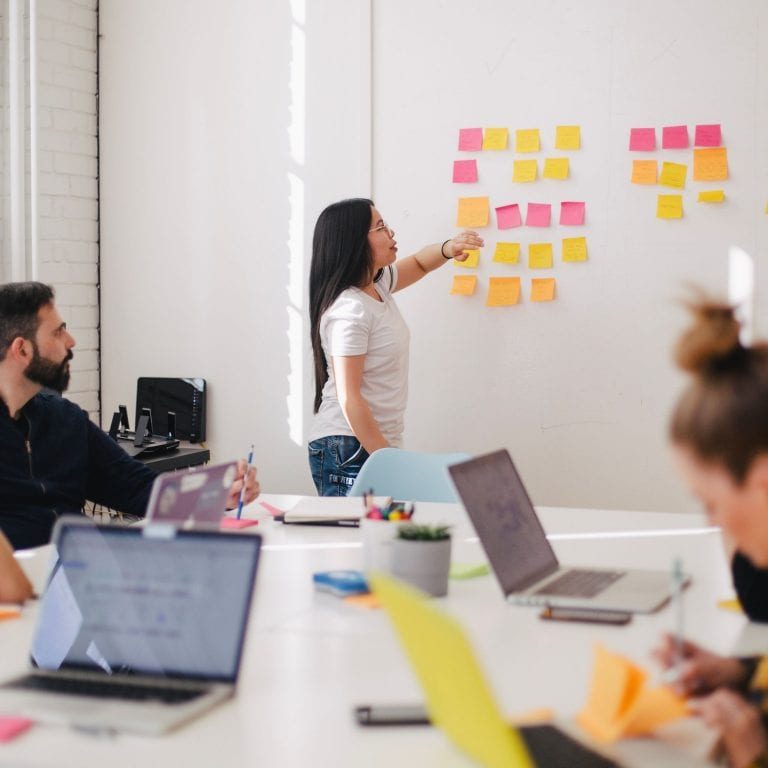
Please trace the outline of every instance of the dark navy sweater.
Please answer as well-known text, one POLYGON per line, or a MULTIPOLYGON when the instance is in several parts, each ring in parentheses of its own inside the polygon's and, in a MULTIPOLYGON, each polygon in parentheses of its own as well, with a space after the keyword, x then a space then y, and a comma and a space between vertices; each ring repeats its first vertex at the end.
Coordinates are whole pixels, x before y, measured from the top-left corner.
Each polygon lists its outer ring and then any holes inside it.
POLYGON ((155 474, 138 461, 130 457, 105 433, 89 420, 87 413, 74 403, 54 395, 39 393, 23 407, 17 420, 12 419, 4 402, 0 399, 0 527, 16 549, 47 544, 56 518, 63 514, 81 514, 86 499, 122 512, 138 516, 144 515, 155 474))

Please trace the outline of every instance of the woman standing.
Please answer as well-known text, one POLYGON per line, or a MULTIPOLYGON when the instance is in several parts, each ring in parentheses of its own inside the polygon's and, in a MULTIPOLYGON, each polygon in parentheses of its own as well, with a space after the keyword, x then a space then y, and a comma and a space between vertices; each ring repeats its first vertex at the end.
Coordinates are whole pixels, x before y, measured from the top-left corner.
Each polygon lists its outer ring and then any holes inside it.
POLYGON ((483 241, 475 232, 467 231, 441 244, 428 245, 408 258, 397 260, 397 246, 393 232, 369 199, 351 199, 332 204, 321 213, 315 226, 309 288, 311 331, 315 378, 314 420, 309 441, 309 464, 319 496, 346 496, 367 456, 380 448, 401 445, 408 381, 409 332, 392 296, 450 260, 466 260, 467 250, 482 247, 483 241))

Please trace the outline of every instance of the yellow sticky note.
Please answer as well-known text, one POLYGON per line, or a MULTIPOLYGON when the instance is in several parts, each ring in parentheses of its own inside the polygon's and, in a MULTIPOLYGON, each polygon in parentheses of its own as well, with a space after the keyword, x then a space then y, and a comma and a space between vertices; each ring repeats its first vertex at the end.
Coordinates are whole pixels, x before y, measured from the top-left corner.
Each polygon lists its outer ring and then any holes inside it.
POLYGON ((519 129, 515 131, 515 151, 520 152, 538 152, 540 149, 539 129, 519 129))
POLYGON ((687 172, 687 165, 669 162, 663 162, 662 167, 662 171, 659 180, 661 185, 677 188, 684 188, 687 172))
POLYGON ((715 147, 713 148, 694 149, 694 180, 709 181, 725 180, 728 178, 727 155, 727 151, 725 147, 715 147))
POLYGON ((657 183, 657 160, 633 160, 632 175, 631 182, 635 184, 650 184, 652 185, 657 183))
POLYGON ((556 126, 555 148, 563 150, 576 150, 580 149, 580 126, 569 125, 567 126, 556 126))
POLYGON ((725 195, 724 190, 703 190, 699 192, 698 198, 698 202, 715 203, 723 202, 725 199, 725 195))
POLYGON ((454 264, 459 267, 468 268, 477 268, 479 262, 480 250, 478 249, 466 249, 467 258, 463 260, 454 259, 454 264))
POLYGON ((486 302, 486 306, 505 306, 514 305, 518 303, 520 295, 520 277, 490 277, 489 282, 489 289, 486 302))
POLYGON ((537 176, 537 160, 515 160, 513 163, 513 182, 531 182, 536 180, 537 176))
POLYGON ((457 227, 484 227, 488 225, 489 217, 489 198, 486 196, 482 197, 473 197, 459 198, 458 204, 457 221, 457 227))
POLYGON ((484 131, 482 150, 503 150, 507 149, 508 143, 508 128, 486 128, 484 131))
POLYGON ((575 237, 573 238, 564 238, 562 241, 562 258, 563 262, 582 262, 588 259, 586 237, 575 237))
POLYGON ((533 278, 531 281, 531 302, 547 302, 555 300, 556 280, 553 278, 533 278))
POLYGON ((569 160, 566 156, 565 158, 546 158, 544 162, 543 177, 552 179, 561 180, 567 179, 569 175, 569 160))
POLYGON ((529 253, 528 266, 532 269, 543 269, 552 268, 553 264, 553 251, 551 243, 531 243, 529 246, 529 253))
POLYGON ((677 219, 682 218, 683 214, 682 195, 657 195, 657 217, 663 219, 677 219))
POLYGON ((453 279, 453 284, 450 293, 456 295, 470 296, 474 294, 477 282, 477 275, 455 275, 453 279))
POLYGON ((520 244, 512 242, 497 242, 493 257, 493 261, 503 263, 515 264, 519 262, 520 244))
POLYGON ((717 601, 717 607, 722 610, 725 610, 737 613, 744 613, 739 600, 735 598, 731 598, 721 599, 717 601))

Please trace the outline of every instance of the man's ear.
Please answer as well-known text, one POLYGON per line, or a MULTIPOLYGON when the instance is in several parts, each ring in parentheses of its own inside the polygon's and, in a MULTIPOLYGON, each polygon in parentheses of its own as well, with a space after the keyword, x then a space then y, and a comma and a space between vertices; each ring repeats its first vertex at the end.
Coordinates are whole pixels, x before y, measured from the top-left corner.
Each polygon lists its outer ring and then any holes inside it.
POLYGON ((6 354, 6 359, 12 359, 24 364, 26 366, 32 358, 33 354, 33 347, 30 341, 19 336, 14 339, 11 343, 6 354))
POLYGON ((753 460, 746 478, 746 483, 762 489, 768 494, 768 453, 761 453, 753 460))

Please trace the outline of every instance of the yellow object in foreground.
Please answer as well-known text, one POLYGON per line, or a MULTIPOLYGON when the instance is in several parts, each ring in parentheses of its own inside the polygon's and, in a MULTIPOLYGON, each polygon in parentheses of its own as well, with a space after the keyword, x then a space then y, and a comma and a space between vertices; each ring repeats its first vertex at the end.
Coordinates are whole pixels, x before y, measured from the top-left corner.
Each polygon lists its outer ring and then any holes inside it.
POLYGON ((598 645, 595 650, 595 659, 590 691, 584 708, 577 717, 578 724, 594 738, 600 741, 609 742, 625 737, 649 735, 660 726, 689 714, 686 702, 667 686, 646 688, 647 673, 629 660, 598 645))

